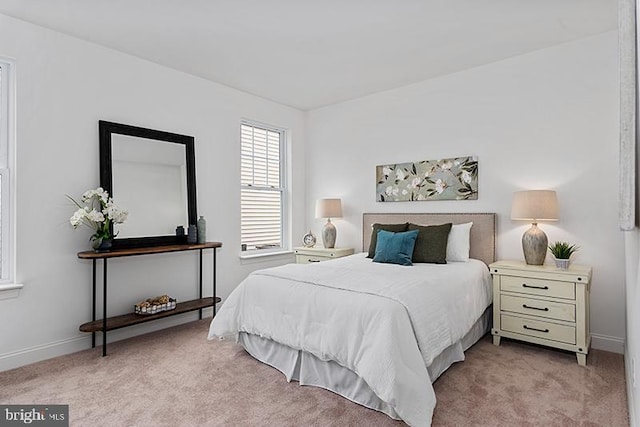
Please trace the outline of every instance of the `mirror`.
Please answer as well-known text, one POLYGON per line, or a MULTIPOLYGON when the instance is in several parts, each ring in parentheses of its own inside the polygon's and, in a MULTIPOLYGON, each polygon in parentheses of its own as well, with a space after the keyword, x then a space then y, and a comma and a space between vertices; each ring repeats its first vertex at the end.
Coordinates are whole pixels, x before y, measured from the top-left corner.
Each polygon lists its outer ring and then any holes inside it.
POLYGON ((168 244, 186 243, 186 236, 178 238, 175 232, 177 226, 182 225, 186 230, 189 224, 196 224, 197 216, 195 178, 194 137, 109 122, 99 121, 100 145, 100 184, 113 198, 117 205, 129 211, 129 215, 125 223, 115 225, 113 232, 117 233, 113 243, 115 248, 148 246, 168 244))

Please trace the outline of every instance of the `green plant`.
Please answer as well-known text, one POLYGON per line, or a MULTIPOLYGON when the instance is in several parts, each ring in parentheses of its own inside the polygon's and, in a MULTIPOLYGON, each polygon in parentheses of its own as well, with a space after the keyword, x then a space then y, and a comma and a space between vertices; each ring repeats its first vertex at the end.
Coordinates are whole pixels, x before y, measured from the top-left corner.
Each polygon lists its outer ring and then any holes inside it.
POLYGON ((570 244, 567 242, 557 241, 548 247, 550 251, 556 259, 569 259, 571 255, 580 248, 574 244, 570 244))

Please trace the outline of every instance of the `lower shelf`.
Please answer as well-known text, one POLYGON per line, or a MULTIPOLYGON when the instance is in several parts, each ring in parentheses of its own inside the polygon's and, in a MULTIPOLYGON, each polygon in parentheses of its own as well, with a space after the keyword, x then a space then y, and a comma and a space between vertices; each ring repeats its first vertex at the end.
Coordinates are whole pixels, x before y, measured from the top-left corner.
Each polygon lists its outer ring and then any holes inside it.
MULTIPOLYGON (((208 297, 206 298, 198 299, 177 303, 175 309, 169 311, 165 311, 151 315, 140 315, 133 313, 107 318, 107 325, 106 330, 108 331, 117 329, 162 318, 210 307, 214 305, 214 297, 208 297)), ((98 332, 103 330, 103 318, 95 321, 90 322, 80 325, 79 330, 83 332, 98 332)), ((220 303, 221 298, 215 296, 215 303, 220 303)))

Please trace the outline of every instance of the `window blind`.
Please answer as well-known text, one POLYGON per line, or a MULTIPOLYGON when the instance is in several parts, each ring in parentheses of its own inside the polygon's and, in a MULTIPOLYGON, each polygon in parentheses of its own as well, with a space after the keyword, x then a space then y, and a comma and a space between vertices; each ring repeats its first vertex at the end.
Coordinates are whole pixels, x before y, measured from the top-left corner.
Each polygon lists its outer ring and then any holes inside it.
POLYGON ((282 158, 283 131, 270 129, 247 123, 242 123, 241 128, 241 243, 246 250, 260 250, 278 248, 282 248, 283 210, 282 158))

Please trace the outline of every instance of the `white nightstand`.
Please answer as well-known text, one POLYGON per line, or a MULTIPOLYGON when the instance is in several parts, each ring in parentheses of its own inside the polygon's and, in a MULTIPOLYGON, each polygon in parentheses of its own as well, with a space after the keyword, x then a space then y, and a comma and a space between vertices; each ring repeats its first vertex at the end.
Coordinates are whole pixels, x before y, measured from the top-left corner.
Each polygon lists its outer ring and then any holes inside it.
POLYGON ((325 248, 316 248, 298 247, 294 249, 296 257, 296 264, 304 264, 324 261, 342 257, 350 255, 354 253, 354 248, 333 248, 329 249, 325 248))
POLYGON ((578 364, 585 366, 591 339, 589 324, 589 301, 591 270, 589 266, 571 265, 566 271, 552 266, 532 266, 519 261, 500 261, 489 265, 493 279, 493 325, 492 332, 494 345, 499 345, 501 337, 510 338, 567 350, 576 353, 578 364))

